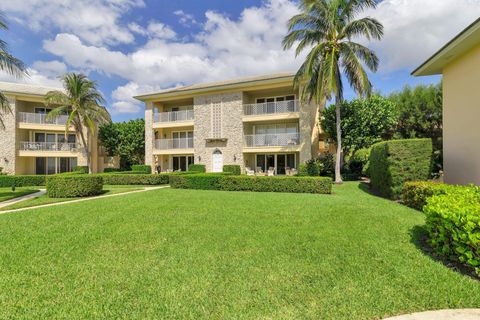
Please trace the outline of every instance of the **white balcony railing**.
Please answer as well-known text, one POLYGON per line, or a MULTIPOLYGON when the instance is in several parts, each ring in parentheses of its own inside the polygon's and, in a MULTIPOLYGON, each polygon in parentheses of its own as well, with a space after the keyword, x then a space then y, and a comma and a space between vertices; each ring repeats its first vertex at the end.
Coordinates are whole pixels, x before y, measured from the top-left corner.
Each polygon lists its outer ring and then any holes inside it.
POLYGON ((158 139, 156 140, 155 145, 156 149, 160 150, 181 149, 186 149, 193 148, 193 138, 179 138, 175 139, 158 139))
POLYGON ((162 123, 169 122, 176 122, 189 121, 194 119, 194 110, 192 109, 188 109, 190 110, 186 110, 167 112, 163 112, 155 114, 154 122, 158 122, 162 123))
POLYGON ((298 100, 292 100, 290 101, 268 102, 264 103, 248 104, 244 105, 244 113, 246 116, 267 115, 278 114, 285 113, 298 112, 298 100))
POLYGON ((20 142, 20 150, 23 151, 59 151, 76 152, 80 149, 80 145, 76 143, 64 143, 58 142, 60 143, 52 142, 20 142))
POLYGON ((47 115, 45 114, 33 113, 19 112, 18 115, 18 121, 23 123, 38 124, 46 124, 61 125, 65 125, 68 119, 68 115, 62 115, 52 119, 47 119, 47 115))
POLYGON ((299 133, 280 133, 276 134, 263 134, 245 135, 245 147, 254 147, 277 146, 292 146, 299 145, 299 133))

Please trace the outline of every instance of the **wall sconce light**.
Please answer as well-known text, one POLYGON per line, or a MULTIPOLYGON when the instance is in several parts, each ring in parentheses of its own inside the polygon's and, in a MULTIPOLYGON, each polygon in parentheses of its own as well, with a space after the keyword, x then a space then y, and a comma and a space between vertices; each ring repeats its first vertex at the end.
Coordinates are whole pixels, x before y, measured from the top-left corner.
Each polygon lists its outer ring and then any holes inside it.
POLYGON ((237 159, 235 153, 233 157, 234 162, 236 162, 237 159))
POLYGON ((198 162, 201 162, 201 156, 198 156, 198 162))
POLYGON ((10 161, 6 158, 4 158, 4 162, 7 163, 10 161))

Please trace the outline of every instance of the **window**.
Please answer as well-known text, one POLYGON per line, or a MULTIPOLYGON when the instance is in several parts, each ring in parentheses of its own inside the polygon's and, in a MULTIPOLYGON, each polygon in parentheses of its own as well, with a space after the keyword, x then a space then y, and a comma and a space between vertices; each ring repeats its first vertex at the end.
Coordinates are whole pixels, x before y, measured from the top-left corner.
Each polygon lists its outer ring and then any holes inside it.
POLYGON ((213 138, 221 138, 222 136, 222 115, 221 102, 213 102, 211 107, 212 113, 212 121, 211 134, 213 138))
POLYGON ((266 113, 295 112, 295 95, 289 95, 287 96, 283 96, 263 98, 257 98, 256 101, 257 104, 265 104, 264 111, 266 113))
POLYGON ((194 157, 192 156, 173 156, 172 158, 173 162, 172 164, 174 172, 175 171, 188 171, 188 167, 189 165, 194 163, 194 157))
POLYGON ((295 154, 256 154, 256 170, 261 169, 264 173, 271 167, 275 168, 276 172, 275 173, 279 175, 285 175, 287 167, 292 168, 296 168, 296 159, 295 154))
POLYGON ((60 173, 69 172, 73 171, 77 165, 77 158, 72 157, 68 158, 61 157, 63 158, 47 157, 49 158, 43 157, 36 157, 35 160, 36 168, 35 172, 37 175, 54 174, 60 173))

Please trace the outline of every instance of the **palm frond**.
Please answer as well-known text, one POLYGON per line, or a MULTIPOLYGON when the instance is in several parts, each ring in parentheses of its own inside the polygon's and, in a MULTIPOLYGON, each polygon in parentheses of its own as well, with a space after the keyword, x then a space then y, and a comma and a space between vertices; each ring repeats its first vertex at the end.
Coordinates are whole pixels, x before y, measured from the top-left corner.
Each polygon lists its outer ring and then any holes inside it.
POLYGON ((368 78, 368 76, 362 64, 357 56, 350 46, 345 45, 341 47, 342 59, 343 71, 349 82, 359 96, 368 96, 371 94, 372 86, 368 78))
POLYGON ((25 66, 22 61, 16 58, 7 52, 2 50, 0 50, 0 70, 2 70, 18 78, 19 78, 26 74, 26 71, 25 66))
POLYGON ((7 114, 12 114, 12 111, 9 100, 8 99, 1 91, 0 93, 0 128, 5 129, 5 125, 4 121, 3 116, 7 114))
POLYGON ((349 22, 343 29, 340 34, 340 38, 346 38, 350 39, 356 37, 365 37, 369 40, 373 39, 377 40, 381 40, 384 34, 384 29, 382 24, 377 20, 373 18, 368 17, 349 22))
POLYGON ((341 47, 348 46, 354 53, 371 71, 376 72, 378 69, 379 63, 379 59, 375 53, 375 52, 364 46, 360 44, 353 42, 349 41, 341 44, 341 47))

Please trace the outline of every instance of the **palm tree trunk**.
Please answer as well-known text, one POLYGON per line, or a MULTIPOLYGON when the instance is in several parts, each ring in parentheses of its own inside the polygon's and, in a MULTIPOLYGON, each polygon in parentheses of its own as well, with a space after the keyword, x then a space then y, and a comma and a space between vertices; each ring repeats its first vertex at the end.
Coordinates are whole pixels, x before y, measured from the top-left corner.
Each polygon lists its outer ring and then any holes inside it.
POLYGON ((83 130, 79 130, 81 139, 86 152, 87 162, 87 166, 90 174, 92 173, 90 161, 90 153, 88 143, 85 138, 84 135, 83 130))
POLYGON ((337 146, 336 154, 335 171, 335 183, 338 184, 344 183, 343 182, 341 175, 342 150, 342 144, 341 117, 341 99, 337 94, 336 99, 336 124, 337 146))

